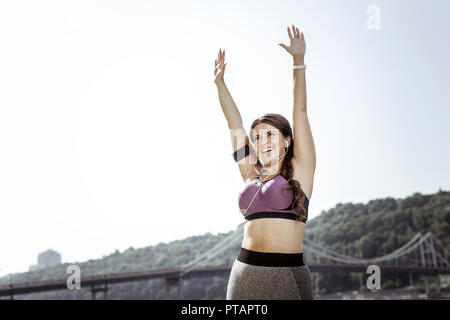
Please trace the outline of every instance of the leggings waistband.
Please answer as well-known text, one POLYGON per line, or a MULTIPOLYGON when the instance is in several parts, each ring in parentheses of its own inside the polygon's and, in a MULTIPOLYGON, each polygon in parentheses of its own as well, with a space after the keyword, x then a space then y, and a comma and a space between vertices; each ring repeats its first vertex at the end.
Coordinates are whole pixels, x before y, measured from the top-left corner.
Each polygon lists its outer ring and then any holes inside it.
POLYGON ((250 250, 241 247, 237 260, 244 263, 260 266, 273 266, 277 267, 290 266, 300 266, 304 265, 303 258, 303 253, 284 253, 266 252, 262 252, 250 250))

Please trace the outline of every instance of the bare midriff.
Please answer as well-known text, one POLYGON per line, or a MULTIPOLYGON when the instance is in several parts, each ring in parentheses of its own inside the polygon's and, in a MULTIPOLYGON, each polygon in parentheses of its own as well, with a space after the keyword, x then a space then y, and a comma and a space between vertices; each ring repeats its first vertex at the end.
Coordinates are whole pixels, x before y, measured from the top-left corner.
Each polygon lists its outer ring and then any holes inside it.
POLYGON ((306 226, 306 224, 302 222, 293 220, 278 218, 263 218, 247 221, 245 224, 243 241, 241 246, 246 249, 255 251, 266 252, 291 253, 303 253, 302 243, 302 239, 306 226))

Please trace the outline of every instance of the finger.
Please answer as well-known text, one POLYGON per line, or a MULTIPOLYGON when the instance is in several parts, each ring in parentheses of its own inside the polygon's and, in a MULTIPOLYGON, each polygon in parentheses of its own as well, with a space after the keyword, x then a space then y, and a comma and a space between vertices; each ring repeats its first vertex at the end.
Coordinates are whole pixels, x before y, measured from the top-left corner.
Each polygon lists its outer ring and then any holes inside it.
POLYGON ((297 36, 299 39, 300 37, 300 33, 298 28, 296 28, 297 36))
POLYGON ((288 26, 287 30, 288 28, 288 34, 290 39, 292 40, 293 38, 290 30, 288 26))
POLYGON ((302 40, 304 40, 304 36, 302 32, 301 34, 302 40))
POLYGON ((296 30, 294 25, 292 25, 292 26, 294 37, 297 37, 296 30))

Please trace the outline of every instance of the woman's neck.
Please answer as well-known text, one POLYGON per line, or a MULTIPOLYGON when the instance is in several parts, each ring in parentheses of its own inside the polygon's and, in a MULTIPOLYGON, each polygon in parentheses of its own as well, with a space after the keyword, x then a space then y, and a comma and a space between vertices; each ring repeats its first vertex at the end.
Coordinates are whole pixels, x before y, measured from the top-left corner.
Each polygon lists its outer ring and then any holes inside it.
POLYGON ((262 182, 267 181, 275 177, 280 174, 280 172, 276 172, 278 173, 267 175, 263 175, 261 174, 259 178, 260 181, 262 182))

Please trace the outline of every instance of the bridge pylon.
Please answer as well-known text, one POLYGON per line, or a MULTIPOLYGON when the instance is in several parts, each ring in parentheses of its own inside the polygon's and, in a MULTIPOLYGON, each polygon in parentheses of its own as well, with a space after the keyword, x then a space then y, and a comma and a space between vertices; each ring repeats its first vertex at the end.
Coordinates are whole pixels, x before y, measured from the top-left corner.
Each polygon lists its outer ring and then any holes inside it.
POLYGON ((165 278, 165 293, 167 297, 169 293, 171 288, 176 287, 177 287, 177 295, 179 300, 182 300, 183 298, 183 278, 181 277, 167 277, 169 278, 165 278))
POLYGON ((103 292, 103 299, 106 300, 108 299, 108 295, 107 293, 110 288, 108 288, 108 285, 106 281, 105 282, 103 287, 99 287, 95 286, 96 285, 91 286, 91 290, 92 300, 96 300, 96 296, 97 292, 103 292))

